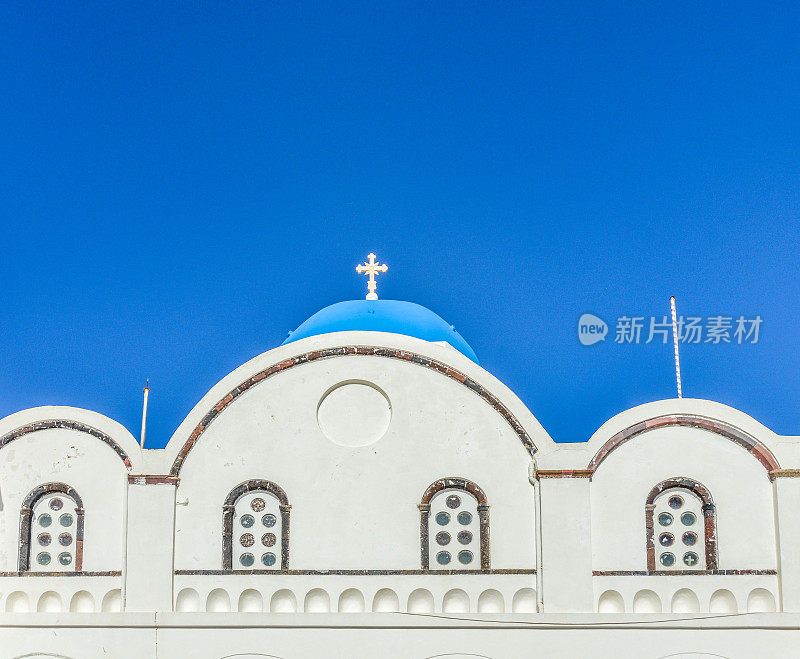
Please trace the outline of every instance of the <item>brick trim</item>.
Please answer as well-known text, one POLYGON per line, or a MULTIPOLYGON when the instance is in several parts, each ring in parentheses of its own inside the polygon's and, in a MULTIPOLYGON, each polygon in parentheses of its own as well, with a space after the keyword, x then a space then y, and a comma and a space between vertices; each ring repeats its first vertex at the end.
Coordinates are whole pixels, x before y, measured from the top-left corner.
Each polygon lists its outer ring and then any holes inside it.
POLYGON ((771 480, 778 478, 800 478, 800 469, 777 469, 770 472, 769 475, 771 480))
POLYGON ((466 575, 535 575, 537 571, 529 568, 515 569, 462 570, 444 569, 440 570, 420 569, 332 569, 320 570, 308 569, 278 570, 225 570, 181 569, 173 571, 176 576, 226 575, 292 575, 339 576, 372 576, 395 575, 439 575, 443 576, 466 575))
MULTIPOLYGON (((281 518, 281 570, 288 570, 289 564, 289 520, 291 507, 289 504, 287 495, 281 487, 270 481, 258 479, 251 479, 240 484, 229 493, 223 505, 223 549, 222 564, 224 573, 233 571, 233 519, 236 501, 247 492, 256 491, 264 491, 278 498, 281 518)), ((254 571, 244 571, 249 573, 254 571)))
MULTIPOLYGON (((648 495, 645 506, 646 546, 647 572, 656 572, 654 520, 654 502, 658 495, 669 489, 683 489, 693 492, 701 499, 704 519, 705 555, 707 571, 714 571, 718 569, 716 530, 716 510, 709 491, 701 484, 689 478, 681 477, 664 480, 654 487, 648 495)), ((679 571, 675 570, 673 574, 679 571)))
POLYGON ((707 430, 734 442, 749 452, 764 466, 768 473, 781 468, 778 461, 766 446, 757 439, 740 429, 725 422, 697 415, 665 415, 646 420, 633 425, 617 433, 607 441, 603 445, 594 456, 588 466, 588 470, 596 470, 609 454, 634 437, 647 431, 663 427, 678 426, 697 428, 707 430))
POLYGON ((490 566, 489 535, 489 505, 485 494, 479 486, 468 479, 457 477, 447 477, 438 480, 431 484, 425 491, 418 507, 420 511, 420 534, 421 566, 423 570, 430 570, 429 542, 430 502, 435 494, 446 489, 458 489, 468 492, 476 498, 478 505, 480 558, 481 570, 488 570, 490 566))
MULTIPOLYGON (((75 574, 82 571, 84 532, 84 509, 82 500, 75 489, 66 484, 58 482, 51 482, 35 487, 24 499, 20 514, 20 526, 18 550, 18 573, 29 573, 30 567, 30 552, 32 541, 32 525, 33 509, 38 501, 45 495, 53 493, 61 493, 71 498, 76 504, 75 512, 76 516, 76 527, 75 574)), ((72 573, 70 572, 56 572, 60 575, 72 573)))
POLYGON ((166 484, 179 485, 180 480, 179 477, 171 475, 150 475, 128 474, 128 484, 141 485, 166 484))
POLYGON ((110 436, 91 426, 78 422, 62 419, 53 419, 36 422, 19 427, 0 438, 0 449, 17 439, 31 433, 43 430, 59 428, 69 429, 89 434, 105 443, 114 450, 123 462, 128 470, 132 469, 132 465, 129 457, 117 442, 114 441, 110 436))
POLYGON ((533 456, 537 450, 530 437, 511 411, 493 394, 485 388, 459 371, 442 362, 404 350, 370 346, 344 346, 308 352, 289 358, 260 371, 237 386, 213 406, 194 429, 180 450, 169 473, 177 476, 188 454, 203 432, 213 421, 234 399, 260 382, 278 373, 305 363, 341 356, 372 356, 405 361, 433 370, 466 386, 488 403, 503 417, 517 435, 529 454, 533 456))
POLYGON ((591 478, 593 474, 593 470, 576 470, 536 470, 535 475, 536 479, 561 478, 591 478))
POLYGON ((661 570, 621 570, 593 571, 593 576, 686 576, 724 575, 726 576, 739 575, 760 575, 773 576, 777 575, 777 570, 771 569, 755 569, 725 570, 714 569, 716 570, 683 570, 679 571, 661 570))

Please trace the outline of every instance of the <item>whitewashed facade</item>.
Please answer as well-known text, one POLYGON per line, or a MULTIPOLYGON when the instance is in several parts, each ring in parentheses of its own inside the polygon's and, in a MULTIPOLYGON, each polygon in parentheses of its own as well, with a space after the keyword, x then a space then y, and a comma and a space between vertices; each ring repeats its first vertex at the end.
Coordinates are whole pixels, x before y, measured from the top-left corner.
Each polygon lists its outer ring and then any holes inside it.
POLYGON ((0 420, 0 657, 193 657, 404 657, 720 657, 796 656, 800 636, 800 437, 780 437, 742 412, 708 400, 664 400, 637 407, 611 418, 586 443, 556 444, 517 396, 493 376, 449 345, 381 331, 342 331, 305 338, 266 352, 235 370, 210 390, 176 431, 165 449, 143 450, 127 429, 101 414, 69 407, 39 407, 0 420))

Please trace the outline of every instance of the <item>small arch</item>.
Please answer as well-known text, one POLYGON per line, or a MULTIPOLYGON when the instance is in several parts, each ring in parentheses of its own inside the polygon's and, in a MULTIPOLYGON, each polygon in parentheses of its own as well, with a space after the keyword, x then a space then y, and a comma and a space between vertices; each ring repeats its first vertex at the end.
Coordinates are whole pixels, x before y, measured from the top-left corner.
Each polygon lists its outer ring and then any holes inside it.
POLYGON ((645 507, 646 559, 648 572, 656 570, 655 524, 654 517, 655 501, 658 496, 667 490, 676 488, 690 491, 700 499, 702 506, 703 522, 702 535, 704 539, 705 568, 709 570, 718 570, 716 522, 716 509, 709 490, 702 484, 692 479, 684 477, 675 477, 663 481, 652 488, 646 500, 645 507))
POLYGON ((662 603, 660 598, 653 590, 645 589, 637 592, 634 597, 633 602, 633 613, 662 613, 662 603))
MULTIPOLYGON (((20 513, 20 537, 18 551, 18 571, 23 572, 29 571, 31 567, 31 553, 34 510, 41 499, 51 494, 59 493, 72 500, 75 506, 75 531, 74 571, 80 572, 82 568, 84 536, 84 506, 81 498, 75 489, 65 483, 57 482, 51 482, 37 486, 24 499, 20 513)), ((55 569, 61 571, 67 571, 56 563, 55 569)))
POLYGON ((671 604, 671 613, 687 614, 700 613, 700 605, 697 595, 691 590, 687 588, 683 588, 678 590, 673 596, 671 604))
MULTIPOLYGON (((477 507, 472 509, 471 514, 477 514, 478 526, 477 544, 475 542, 474 529, 466 535, 471 538, 469 546, 470 550, 466 552, 470 561, 477 552, 480 556, 480 570, 490 570, 489 529, 489 505, 485 494, 479 486, 470 480, 459 477, 446 477, 433 482, 425 491, 418 507, 421 515, 420 526, 421 567, 426 570, 430 568, 431 502, 436 495, 442 491, 455 489, 467 492, 477 503, 477 507)), ((471 523, 474 524, 474 517, 471 523)))
POLYGON ((330 599, 329 594, 325 590, 317 588, 309 591, 306 595, 304 602, 304 611, 307 613, 325 613, 330 612, 330 599))
POLYGON ((258 590, 252 589, 246 589, 241 593, 239 597, 237 610, 240 612, 263 612, 263 599, 261 594, 258 590))
POLYGON ((338 604, 338 611, 341 613, 360 613, 365 611, 365 603, 363 595, 358 589, 348 589, 341 593, 338 604))
POLYGON ((178 594, 176 599, 175 610, 178 612, 197 612, 201 611, 201 603, 199 593, 193 588, 183 588, 178 594))
POLYGON ((399 612, 399 599, 395 591, 385 588, 378 591, 373 598, 372 612, 399 612))
POLYGON ((121 612, 122 608, 122 604, 121 589, 112 589, 106 593, 101 603, 101 612, 121 612))
POLYGON ((62 611, 62 600, 60 595, 53 591, 45 591, 40 597, 37 604, 37 612, 57 613, 62 611))
POLYGON ((30 602, 27 593, 20 591, 11 592, 6 599, 5 610, 7 612, 15 613, 30 612, 30 602))
POLYGON ((497 590, 493 589, 489 589, 482 592, 478 600, 478 613, 505 613, 505 605, 503 595, 497 590))
POLYGON ((695 415, 662 415, 635 424, 617 433, 604 443, 592 459, 588 466, 588 470, 596 470, 609 454, 631 439, 645 432, 659 428, 674 426, 682 426, 703 429, 725 438, 744 448, 762 464, 768 473, 780 468, 778 461, 767 447, 753 436, 726 422, 716 419, 695 415))
POLYGON ((470 601, 466 592, 460 589, 451 589, 444 596, 442 604, 442 611, 445 613, 468 613, 470 610, 470 601))
POLYGON ((756 588, 750 592, 747 602, 747 609, 748 613, 767 613, 776 612, 777 608, 775 598, 771 592, 762 588, 756 588))
POLYGON ((719 589, 712 594, 709 603, 709 613, 725 614, 738 613, 738 606, 735 597, 732 592, 726 589, 719 589))
POLYGON ((230 599, 227 591, 220 588, 218 588, 211 591, 208 596, 206 602, 206 612, 230 612, 231 608, 230 599))
POLYGON ((83 590, 75 593, 71 599, 70 604, 69 611, 79 613, 89 613, 95 611, 95 604, 94 597, 87 591, 83 590))
POLYGON ((614 590, 609 590, 602 593, 598 601, 598 613, 612 614, 625 613, 625 608, 624 601, 620 593, 614 590))
POLYGON ((531 588, 522 588, 515 593, 512 599, 512 612, 517 613, 537 613, 537 594, 535 590, 531 588))
MULTIPOLYGON (((278 503, 276 512, 280 514, 280 569, 285 570, 289 569, 289 537, 290 507, 287 495, 280 486, 270 481, 261 479, 252 479, 239 484, 233 488, 226 498, 223 507, 223 519, 222 564, 223 570, 233 570, 234 520, 237 501, 245 494, 255 491, 262 491, 274 497, 278 503)), ((249 544, 253 543, 252 536, 249 544)), ((275 562, 274 555, 271 561, 275 562)), ((254 537, 259 538, 259 534, 254 537)), ((273 534, 273 543, 275 539, 273 534)))
POLYGON ((272 595, 270 605, 270 613, 295 613, 297 610, 297 603, 295 594, 290 590, 286 589, 282 589, 277 591, 272 595))
POLYGON ((413 591, 409 596, 407 606, 407 611, 411 613, 432 613, 434 610, 434 601, 432 593, 426 589, 419 588, 413 591))

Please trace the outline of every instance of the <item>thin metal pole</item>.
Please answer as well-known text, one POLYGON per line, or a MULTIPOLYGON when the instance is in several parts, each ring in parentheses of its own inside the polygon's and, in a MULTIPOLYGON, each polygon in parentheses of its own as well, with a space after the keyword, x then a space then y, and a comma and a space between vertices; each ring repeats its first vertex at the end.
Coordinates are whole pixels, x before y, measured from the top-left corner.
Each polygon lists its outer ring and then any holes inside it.
POLYGON ((150 390, 149 385, 149 378, 144 389, 143 412, 142 416, 141 439, 140 443, 142 448, 146 447, 145 446, 146 428, 146 423, 148 403, 148 399, 150 390))
POLYGON ((676 376, 677 386, 678 398, 682 398, 682 392, 681 377, 679 355, 679 342, 677 320, 675 296, 671 296, 670 300, 672 320, 674 345, 674 352, 676 376))

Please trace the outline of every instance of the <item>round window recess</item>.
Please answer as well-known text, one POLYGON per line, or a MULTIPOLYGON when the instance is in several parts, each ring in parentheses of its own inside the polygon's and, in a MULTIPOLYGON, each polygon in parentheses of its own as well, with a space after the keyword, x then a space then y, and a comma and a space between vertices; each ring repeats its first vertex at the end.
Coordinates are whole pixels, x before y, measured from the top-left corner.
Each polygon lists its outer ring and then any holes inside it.
POLYGON ((65 552, 58 555, 58 559, 59 563, 64 566, 69 566, 72 562, 72 557, 70 553, 65 552))
POLYGON ((464 545, 468 544, 472 541, 473 537, 471 532, 465 530, 458 533, 457 538, 459 542, 464 545))
POLYGON ((473 558, 472 552, 468 550, 464 550, 458 553, 458 558, 459 562, 466 565, 472 562, 473 558))
POLYGON ((264 526, 270 528, 275 526, 277 519, 275 515, 268 513, 262 517, 262 522, 264 526))
POLYGON ((697 520, 695 514, 691 512, 686 512, 681 515, 681 522, 687 526, 691 526, 695 524, 697 520))
POLYGON ((277 539, 275 533, 264 533, 261 539, 263 545, 267 547, 271 547, 275 545, 277 539))
POLYGON ((52 539, 49 533, 40 533, 37 539, 40 545, 45 546, 50 546, 52 539))
POLYGON ((688 552, 684 554, 683 559, 684 564, 690 567, 697 565, 699 560, 698 555, 694 552, 688 552))
POLYGON ((442 512, 437 513, 435 518, 437 523, 442 526, 447 525, 450 521, 450 514, 446 512, 442 511, 442 512))
POLYGON ((262 563, 267 567, 273 566, 276 562, 276 558, 275 554, 271 553, 266 553, 262 555, 262 563))
POLYGON ((243 566, 248 567, 252 566, 254 563, 254 558, 253 554, 249 553, 243 553, 240 557, 240 562, 243 566))
POLYGON ((45 513, 38 516, 38 522, 40 526, 44 527, 48 527, 52 524, 52 519, 50 515, 45 513))
POLYGON ((253 515, 245 514, 240 518, 240 522, 243 527, 248 528, 252 527, 255 521, 253 515))
POLYGON ((674 542, 674 536, 670 533, 663 533, 659 535, 659 541, 662 546, 671 546, 674 542))
POLYGON ((63 506, 63 501, 58 498, 54 498, 50 500, 49 505, 52 510, 56 511, 60 510, 63 506))
POLYGON ((64 527, 69 527, 73 522, 73 517, 69 514, 64 513, 66 514, 61 515, 59 519, 60 524, 64 527))
POLYGON ((446 565, 450 563, 451 559, 451 554, 446 551, 442 551, 437 553, 436 558, 437 562, 441 565, 446 565))
POLYGON ((659 559, 662 565, 666 567, 670 567, 674 565, 675 561, 675 556, 671 553, 667 552, 660 555, 659 559))
POLYGON ((391 417, 391 404, 385 393, 374 384, 361 381, 348 381, 335 386, 322 397, 317 409, 318 424, 323 434, 333 443, 347 447, 361 447, 373 444, 383 437, 388 429, 391 417))
POLYGON ((450 534, 444 531, 442 531, 436 534, 436 542, 440 545, 445 545, 450 544, 451 538, 450 534))
POLYGON ((663 526, 670 526, 673 522, 673 517, 670 513, 666 512, 661 512, 658 517, 659 524, 663 526))
POLYGON ((697 535, 693 532, 689 531, 684 533, 682 537, 683 543, 689 546, 692 546, 696 544, 698 539, 697 535))
POLYGON ((51 559, 51 555, 46 552, 42 552, 37 555, 37 562, 41 565, 46 565, 50 563, 51 559))
POLYGON ((682 497, 676 495, 669 497, 668 504, 672 509, 678 509, 682 507, 684 502, 682 497))
POLYGON ((463 511, 458 514, 457 518, 459 523, 463 525, 469 525, 472 521, 472 514, 466 511, 463 511))
POLYGON ((59 535, 59 544, 65 547, 70 545, 73 539, 71 533, 63 533, 59 535))

